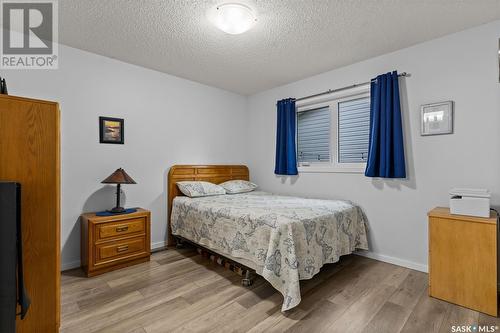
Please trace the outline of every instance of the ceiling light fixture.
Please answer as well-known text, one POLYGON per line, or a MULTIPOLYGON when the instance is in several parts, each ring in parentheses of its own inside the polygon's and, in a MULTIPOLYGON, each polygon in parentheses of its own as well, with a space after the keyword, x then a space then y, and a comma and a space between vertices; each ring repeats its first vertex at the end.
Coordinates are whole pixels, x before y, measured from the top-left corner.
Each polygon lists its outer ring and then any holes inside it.
POLYGON ((220 29, 225 32, 231 34, 240 34, 249 30, 254 24, 256 20, 254 13, 248 6, 237 3, 227 3, 217 6, 210 14, 211 21, 220 29))

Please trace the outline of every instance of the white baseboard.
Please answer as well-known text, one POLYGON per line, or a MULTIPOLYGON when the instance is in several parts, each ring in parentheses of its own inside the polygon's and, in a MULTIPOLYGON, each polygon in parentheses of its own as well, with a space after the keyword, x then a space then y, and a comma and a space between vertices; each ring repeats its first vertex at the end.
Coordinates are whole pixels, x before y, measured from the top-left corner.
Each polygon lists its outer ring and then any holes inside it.
MULTIPOLYGON (((61 271, 64 271, 80 267, 81 265, 79 257, 78 259, 71 260, 64 262, 61 263, 61 271)), ((154 252, 162 250, 166 248, 166 242, 164 241, 159 241, 161 242, 157 242, 151 243, 151 251, 154 252)))
MULTIPOLYGON (((428 266, 423 264, 413 262, 395 257, 379 254, 373 252, 367 251, 358 251, 354 254, 385 262, 404 267, 427 273, 428 271, 428 266)), ((61 263, 61 271, 69 270, 80 267, 80 259, 76 259, 61 263)), ((151 251, 154 252, 162 250, 166 248, 166 242, 164 241, 157 242, 151 243, 151 251)))
POLYGON ((167 246, 166 241, 159 241, 161 242, 157 242, 151 243, 151 251, 154 252, 162 250, 166 248, 167 246))
POLYGON ((368 251, 356 251, 355 254, 358 255, 363 256, 380 261, 385 262, 404 267, 423 272, 428 273, 428 266, 426 265, 410 261, 399 258, 376 253, 368 251))
POLYGON ((63 262, 61 264, 61 271, 64 271, 80 267, 81 266, 80 261, 80 259, 76 259, 71 261, 63 262))

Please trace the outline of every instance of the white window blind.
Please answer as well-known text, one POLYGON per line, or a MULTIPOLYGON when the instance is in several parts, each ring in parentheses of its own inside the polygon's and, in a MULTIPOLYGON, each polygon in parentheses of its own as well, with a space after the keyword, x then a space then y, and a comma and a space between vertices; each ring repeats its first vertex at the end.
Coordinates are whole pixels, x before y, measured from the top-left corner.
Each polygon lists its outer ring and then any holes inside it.
POLYGON ((338 103, 338 144, 339 150, 338 163, 365 163, 368 155, 369 135, 370 113, 370 98, 366 97, 338 103))
POLYGON ((297 117, 297 148, 298 162, 330 162, 331 154, 330 140, 331 120, 331 113, 328 106, 321 108, 298 112, 297 117))

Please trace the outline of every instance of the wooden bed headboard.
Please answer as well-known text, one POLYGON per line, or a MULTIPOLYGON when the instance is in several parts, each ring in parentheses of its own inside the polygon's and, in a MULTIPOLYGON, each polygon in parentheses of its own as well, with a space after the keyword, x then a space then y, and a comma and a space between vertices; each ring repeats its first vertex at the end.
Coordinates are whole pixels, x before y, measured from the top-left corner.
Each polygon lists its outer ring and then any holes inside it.
POLYGON ((175 244, 175 240, 171 232, 170 219, 173 199, 177 196, 183 196, 183 195, 175 184, 179 181, 206 181, 218 184, 230 180, 235 180, 239 179, 244 180, 249 180, 249 171, 247 166, 241 165, 174 165, 169 169, 167 184, 168 197, 167 208, 168 213, 167 222, 167 237, 168 245, 170 246, 175 244))

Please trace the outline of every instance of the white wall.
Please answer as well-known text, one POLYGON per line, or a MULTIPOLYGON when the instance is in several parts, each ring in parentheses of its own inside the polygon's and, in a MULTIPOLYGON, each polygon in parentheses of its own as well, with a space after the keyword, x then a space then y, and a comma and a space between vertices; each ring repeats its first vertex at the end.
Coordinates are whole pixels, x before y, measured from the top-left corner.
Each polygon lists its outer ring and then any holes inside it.
POLYGON ((107 209, 114 206, 115 188, 111 186, 103 186, 100 182, 117 168, 122 167, 137 181, 138 185, 123 185, 127 207, 141 206, 152 211, 152 246, 157 247, 164 245, 166 230, 166 193, 165 188, 166 174, 171 165, 183 163, 245 163, 244 138, 241 134, 244 130, 246 98, 236 94, 78 50, 61 45, 59 52, 60 66, 58 70, 2 71, 1 76, 6 77, 10 94, 14 95, 58 101, 61 108, 62 205, 61 220, 62 269, 78 266, 80 259, 80 226, 77 219, 82 212, 107 209), (125 119, 125 145, 98 144, 98 116, 113 116, 125 119))
POLYGON ((427 211, 438 205, 447 206, 448 190, 456 186, 484 187, 493 191, 492 203, 500 205, 500 84, 498 80, 498 39, 500 35, 500 20, 489 24, 431 41, 260 93, 249 97, 247 121, 249 134, 248 157, 251 176, 263 189, 281 193, 324 198, 338 198, 352 200, 363 207, 369 219, 371 255, 377 258, 425 271, 427 267, 427 211), (276 100, 288 97, 299 97, 333 88, 364 82, 377 75, 394 69, 411 73, 411 77, 400 80, 405 132, 408 180, 385 180, 368 178, 361 174, 302 174, 297 177, 278 177, 273 174, 275 150, 276 100), (420 105, 447 100, 455 100, 455 133, 451 135, 420 137, 420 105))
POLYGON ((181 163, 248 163, 252 177, 264 190, 313 197, 350 199, 364 207, 370 221, 370 242, 374 257, 426 271, 427 259, 427 211, 437 205, 447 205, 447 191, 454 186, 486 187, 493 191, 493 204, 500 205, 500 102, 497 54, 500 20, 490 24, 445 37, 270 90, 247 98, 225 91, 64 46, 60 46, 60 69, 53 71, 3 71, 0 75, 7 78, 10 94, 58 101, 61 105, 62 131, 62 221, 61 236, 63 268, 79 266, 80 236, 78 218, 82 212, 106 209, 114 205, 114 187, 101 185, 100 181, 119 167, 123 167, 139 184, 124 186, 127 207, 140 206, 152 210, 152 247, 164 246, 166 226, 165 187, 166 173, 171 165, 181 163), (379 74, 393 69, 410 72, 412 76, 401 81, 408 173, 408 180, 373 180, 360 174, 304 174, 293 178, 278 177, 273 174, 274 164, 276 100, 287 97, 298 97, 367 80, 379 74), (419 136, 419 113, 421 104, 445 100, 455 100, 455 131, 453 135, 423 137, 419 136), (112 116, 125 118, 125 145, 98 144, 98 116, 112 116))

